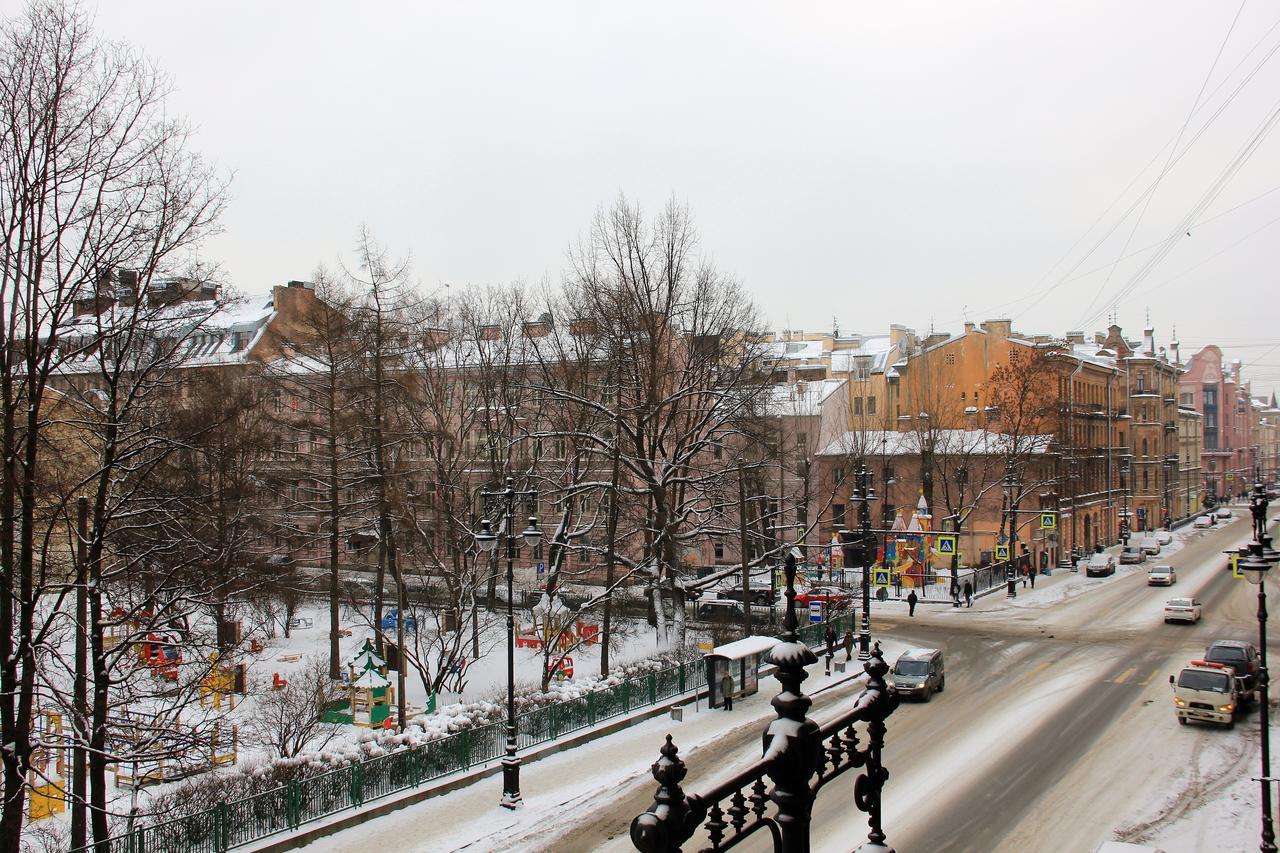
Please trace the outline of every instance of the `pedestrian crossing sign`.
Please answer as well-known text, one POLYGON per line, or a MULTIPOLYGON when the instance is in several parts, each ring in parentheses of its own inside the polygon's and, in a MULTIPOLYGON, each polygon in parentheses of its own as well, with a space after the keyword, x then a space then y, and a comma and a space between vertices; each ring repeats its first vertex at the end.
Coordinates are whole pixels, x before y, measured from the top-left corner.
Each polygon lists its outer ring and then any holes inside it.
POLYGON ((1009 559, 1009 545, 995 545, 995 556, 997 560, 1004 561, 1009 559))
POLYGON ((886 568, 881 569, 872 569, 872 584, 877 587, 886 588, 890 585, 890 570, 886 568))
POLYGON ((1233 577, 1238 579, 1244 577, 1244 573, 1240 566, 1240 558, 1238 554, 1233 554, 1230 558, 1231 573, 1233 577))
POLYGON ((937 546, 936 550, 939 555, 954 555, 956 552, 956 536, 943 534, 936 537, 937 546))
POLYGON ((1056 512, 1042 512, 1040 515, 1040 528, 1043 530, 1052 530, 1057 528, 1057 516, 1056 512))

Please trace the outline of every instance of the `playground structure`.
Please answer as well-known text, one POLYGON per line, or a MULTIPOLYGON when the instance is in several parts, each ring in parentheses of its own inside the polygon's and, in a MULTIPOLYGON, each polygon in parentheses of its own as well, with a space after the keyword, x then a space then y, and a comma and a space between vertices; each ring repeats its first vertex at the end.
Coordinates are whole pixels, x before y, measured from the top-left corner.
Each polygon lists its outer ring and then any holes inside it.
POLYGON ((139 660, 151 667, 155 677, 176 681, 178 676, 178 668, 182 661, 182 655, 177 638, 169 633, 152 631, 147 633, 136 645, 139 660))
POLYGON ((348 663, 348 718, 339 720, 364 727, 374 727, 382 725, 390 718, 395 701, 395 690, 387 676, 388 670, 386 661, 378 655, 370 638, 366 638, 362 647, 348 663))
POLYGON ((542 649, 553 644, 555 649, 561 651, 570 651, 581 645, 592 645, 600 642, 600 625, 579 620, 571 624, 572 612, 558 604, 546 605, 546 596, 532 611, 533 621, 528 629, 517 626, 516 647, 523 648, 542 649))
POLYGON ((147 785, 179 780, 217 767, 233 765, 238 761, 238 727, 215 721, 209 727, 197 727, 139 712, 126 710, 109 718, 113 752, 131 757, 114 764, 115 783, 118 787, 147 785))
POLYGON ((68 781, 66 761, 68 746, 60 712, 38 709, 33 715, 32 732, 32 742, 36 745, 31 754, 28 772, 28 789, 27 816, 33 822, 65 811, 67 795, 66 785, 68 781))
POLYGON ((245 694, 245 664, 219 664, 219 653, 214 652, 209 655, 210 667, 209 673, 201 682, 199 689, 199 702, 202 707, 211 704, 214 710, 221 711, 224 703, 228 703, 228 711, 236 707, 236 694, 245 694))

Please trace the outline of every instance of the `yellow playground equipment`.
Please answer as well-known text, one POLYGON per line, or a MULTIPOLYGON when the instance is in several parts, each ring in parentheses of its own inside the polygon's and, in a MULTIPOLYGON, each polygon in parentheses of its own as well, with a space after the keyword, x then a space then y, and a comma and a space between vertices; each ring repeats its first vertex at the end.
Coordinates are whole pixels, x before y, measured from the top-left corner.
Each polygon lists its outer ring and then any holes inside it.
POLYGON ((66 787, 68 782, 66 762, 68 743, 64 732, 62 713, 54 711, 39 710, 33 715, 32 740, 36 747, 31 754, 28 776, 29 793, 27 811, 30 821, 39 820, 65 811, 67 795, 66 787))

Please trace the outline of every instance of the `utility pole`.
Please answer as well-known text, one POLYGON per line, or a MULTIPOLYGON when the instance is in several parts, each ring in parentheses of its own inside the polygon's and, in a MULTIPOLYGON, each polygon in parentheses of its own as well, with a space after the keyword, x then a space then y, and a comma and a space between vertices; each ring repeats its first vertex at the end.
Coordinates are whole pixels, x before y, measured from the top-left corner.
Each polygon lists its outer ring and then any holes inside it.
POLYGON ((744 461, 740 456, 737 460, 738 488, 739 522, 741 557, 742 592, 743 618, 743 638, 751 636, 751 609, 752 593, 750 587, 749 553, 746 496, 744 469, 744 461))

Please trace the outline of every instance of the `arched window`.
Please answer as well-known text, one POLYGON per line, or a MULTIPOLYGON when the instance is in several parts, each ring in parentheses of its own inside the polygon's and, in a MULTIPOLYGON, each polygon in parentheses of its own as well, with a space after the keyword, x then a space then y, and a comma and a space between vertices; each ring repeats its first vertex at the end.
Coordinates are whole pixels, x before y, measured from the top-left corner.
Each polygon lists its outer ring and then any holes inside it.
POLYGON ((1148 441, 1145 437, 1142 441, 1142 456, 1145 457, 1148 455, 1148 441))
POLYGON ((1143 489, 1144 493, 1148 491, 1149 485, 1149 472, 1144 469, 1142 478, 1143 480, 1143 489))

